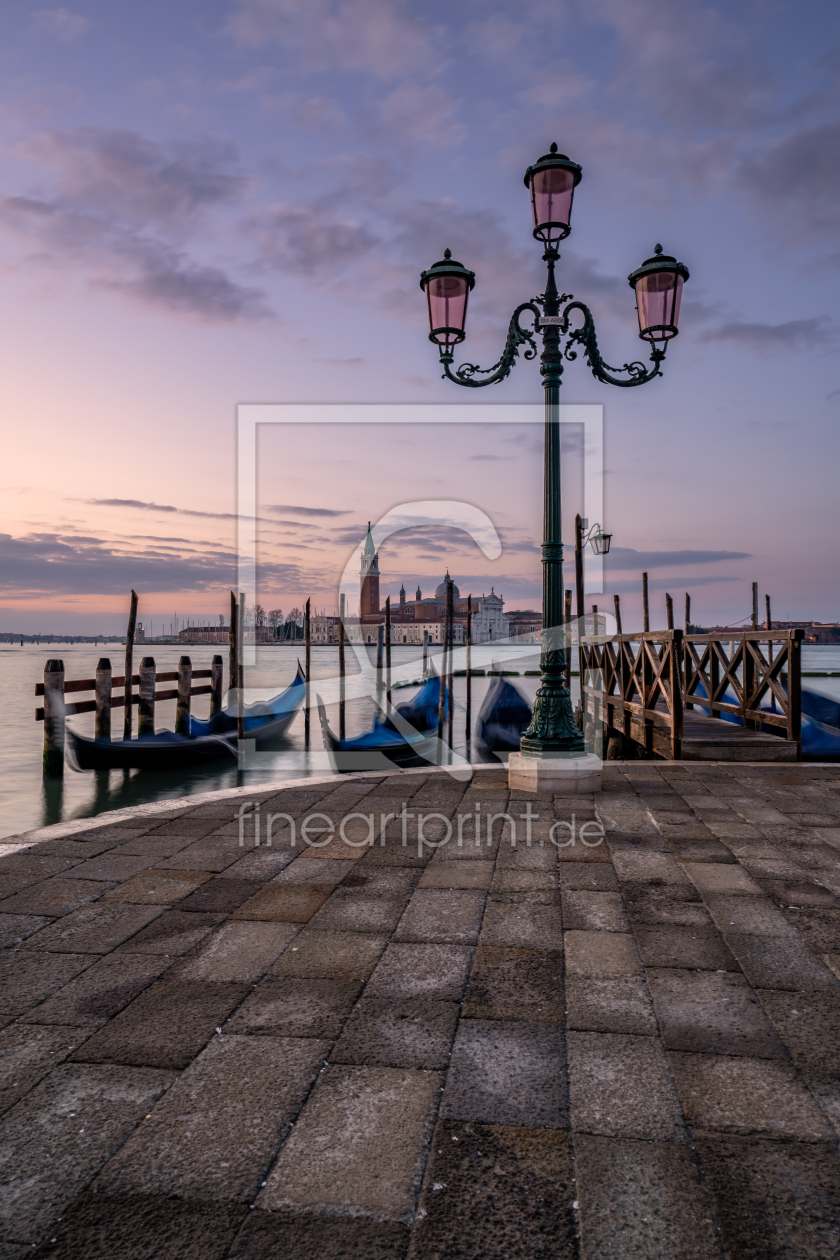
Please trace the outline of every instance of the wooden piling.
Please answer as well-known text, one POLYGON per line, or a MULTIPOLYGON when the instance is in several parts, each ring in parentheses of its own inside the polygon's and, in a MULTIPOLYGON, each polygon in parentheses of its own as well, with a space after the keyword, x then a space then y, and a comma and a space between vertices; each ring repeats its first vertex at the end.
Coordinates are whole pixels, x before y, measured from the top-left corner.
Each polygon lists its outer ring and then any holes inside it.
POLYGON ((648 573, 643 571, 642 578, 643 608, 643 627, 645 632, 650 631, 649 603, 648 592, 648 573))
MULTIPOLYGON (((576 541, 575 556, 576 604, 579 676, 582 703, 584 678, 584 656, 582 642, 585 632, 584 592, 583 571, 583 555, 581 542, 582 534, 582 518, 578 513, 575 518, 575 537, 576 541)), ((545 642, 545 626, 543 626, 543 645, 545 642)))
POLYGON ((344 625, 345 611, 345 596, 342 592, 340 597, 338 640, 339 664, 339 736, 342 740, 346 738, 345 713, 345 683, 346 679, 345 660, 345 629, 344 625))
POLYGON ((244 592, 240 592, 237 614, 237 736, 239 743, 240 756, 243 755, 242 744, 245 734, 245 700, 244 677, 244 638, 245 616, 245 597, 244 592))
POLYGON ((229 660, 229 703, 238 687, 238 657, 237 634, 238 608, 236 596, 231 590, 230 598, 229 660))
POLYGON ((381 704, 381 696, 383 681, 383 625, 378 625, 377 630, 376 661, 376 696, 377 704, 381 704))
POLYGON ((772 630, 771 607, 771 602, 769 594, 765 594, 766 618, 766 626, 768 633, 772 630))
POLYGON ((304 736, 305 748, 309 750, 311 733, 310 726, 310 689, 311 667, 311 601, 308 597, 305 607, 305 621, 304 625, 305 643, 305 673, 306 679, 304 717, 304 736))
POLYGON ((192 674, 191 658, 187 655, 179 658, 178 671, 175 728, 175 734, 189 735, 192 674))
POLYGON ((454 723, 454 672, 453 668, 454 654, 454 584, 450 578, 446 585, 447 638, 447 659, 448 663, 447 674, 448 708, 447 738, 450 761, 452 756, 454 723))
POLYGON ((390 596, 386 598, 385 607, 385 663, 386 679, 385 683, 386 695, 386 704, 390 706, 391 698, 391 606, 390 596))
POLYGON ((95 677, 95 739, 99 741, 110 742, 111 736, 111 707, 112 685, 112 672, 110 658, 101 658, 97 665, 95 677))
POLYGON ((673 598, 666 592, 665 598, 666 602, 667 629, 674 630, 673 598))
POLYGON ((138 599, 136 592, 132 589, 130 599, 130 608, 126 639, 125 656, 125 693, 124 726, 123 739, 131 740, 132 730, 132 712, 133 708, 132 689, 133 665, 133 648, 137 617, 138 599))
POLYGON ((428 633, 424 628, 423 635, 423 658, 422 675, 424 679, 427 677, 428 671, 428 662, 427 658, 428 646, 428 633))
POLYGON ((472 602, 470 594, 467 603, 466 652, 465 666, 466 686, 465 730, 466 754, 467 761, 471 762, 471 658, 472 636, 472 602))
POLYGON ((685 634, 691 634, 691 599, 690 594, 686 591, 685 600, 685 634))
POLYGON ((222 708, 223 676, 223 660, 221 655, 214 655, 212 659, 211 670, 210 715, 211 718, 220 712, 222 708))
POLYGON ((51 659, 46 662, 44 673, 44 726, 43 773, 46 778, 59 778, 63 776, 64 764, 65 718, 64 684, 65 680, 63 660, 51 659))
POLYGON ((620 607, 620 598, 618 594, 614 594, 615 615, 616 621, 616 630, 618 635, 622 635, 622 625, 620 607))
POLYGON ((758 629, 758 582, 752 582, 752 607, 751 616, 752 630, 755 631, 758 629))
POLYGON ((571 690, 571 651, 572 593, 571 588, 566 588, 564 594, 564 636, 563 641, 566 666, 565 673, 565 683, 567 690, 571 690))
POLYGON ((446 687, 447 683, 446 660, 447 625, 449 604, 447 586, 447 600, 445 608, 442 639, 442 653, 440 662, 439 677, 440 681, 438 719, 438 739, 436 764, 443 764, 443 748, 444 726, 446 710, 446 687))
POLYGON ((598 633, 598 604, 592 604, 592 632, 594 638, 598 633))
POLYGON ((145 656, 141 661, 139 672, 138 729, 138 736, 154 735, 155 694, 156 680, 156 668, 154 658, 145 656))

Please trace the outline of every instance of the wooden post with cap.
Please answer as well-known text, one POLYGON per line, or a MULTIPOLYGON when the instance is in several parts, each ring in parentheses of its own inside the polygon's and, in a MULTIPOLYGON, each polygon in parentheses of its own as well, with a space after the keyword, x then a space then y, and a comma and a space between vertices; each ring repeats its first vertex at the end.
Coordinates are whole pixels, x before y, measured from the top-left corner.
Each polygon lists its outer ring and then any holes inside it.
POLYGON ((345 594, 341 592, 339 608, 338 644, 339 662, 339 738, 343 740, 346 736, 345 731, 345 684, 346 680, 345 665, 345 629, 344 625, 345 615, 345 594))
POLYGON ((63 776, 64 766, 65 716, 64 687, 65 677, 63 660, 52 659, 47 661, 44 672, 44 724, 43 773, 46 778, 59 778, 63 776))
POLYGON ((125 649, 125 682, 124 689, 125 699, 123 739, 131 740, 132 730, 132 711, 133 699, 132 695, 133 667, 133 647, 135 634, 138 603, 137 593, 132 589, 130 599, 130 607, 125 649))

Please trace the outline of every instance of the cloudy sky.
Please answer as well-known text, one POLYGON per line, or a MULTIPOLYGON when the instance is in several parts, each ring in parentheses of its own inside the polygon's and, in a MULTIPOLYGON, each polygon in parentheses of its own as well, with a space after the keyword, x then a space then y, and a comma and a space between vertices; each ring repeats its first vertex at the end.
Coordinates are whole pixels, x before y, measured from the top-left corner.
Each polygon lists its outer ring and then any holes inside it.
MULTIPOLYGON (((669 351, 665 378, 633 391, 598 384, 579 360, 565 373, 565 401, 604 403, 607 459, 604 526, 615 534, 604 605, 617 590, 634 626, 641 568, 649 567, 659 625, 664 622, 664 592, 691 589, 698 621, 734 623, 748 614, 750 581, 771 593, 776 617, 840 618, 838 579, 838 206, 840 202, 840 13, 830 3, 555 0, 518 9, 494 0, 446 4, 408 0, 130 0, 48 8, 7 0, 0 15, 0 386, 4 434, 0 534, 0 629, 118 630, 132 584, 146 621, 217 614, 235 577, 235 407, 242 402, 539 402, 538 368, 521 361, 505 384, 475 393, 444 382, 427 337, 418 274, 448 248, 477 274, 464 357, 487 365, 499 355, 511 309, 542 289, 544 271, 531 232, 523 172, 554 141, 584 167, 559 282, 593 309, 605 358, 617 364, 642 353, 627 276, 660 242, 690 267, 680 336, 669 351)), ((539 605, 540 433, 497 426, 391 432, 370 425, 313 432, 301 424, 267 435, 259 450, 260 599, 267 607, 332 606, 339 575, 368 521, 407 500, 460 497, 483 508, 498 525, 504 553, 492 563, 455 535, 402 536, 382 552, 383 594, 435 585, 447 563, 463 589, 501 588, 509 607, 539 605)), ((579 444, 568 435, 564 519, 580 508, 579 444)))

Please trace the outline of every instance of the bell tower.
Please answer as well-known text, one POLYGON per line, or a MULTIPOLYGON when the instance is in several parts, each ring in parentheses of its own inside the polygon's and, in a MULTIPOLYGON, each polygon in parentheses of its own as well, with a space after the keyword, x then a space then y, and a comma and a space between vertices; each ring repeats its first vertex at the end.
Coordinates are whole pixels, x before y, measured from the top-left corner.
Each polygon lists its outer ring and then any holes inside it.
POLYGON ((372 539, 371 526, 369 521, 367 535, 361 554, 360 581, 360 613, 363 620, 367 617, 378 616, 380 612, 379 579, 379 565, 378 556, 372 539))

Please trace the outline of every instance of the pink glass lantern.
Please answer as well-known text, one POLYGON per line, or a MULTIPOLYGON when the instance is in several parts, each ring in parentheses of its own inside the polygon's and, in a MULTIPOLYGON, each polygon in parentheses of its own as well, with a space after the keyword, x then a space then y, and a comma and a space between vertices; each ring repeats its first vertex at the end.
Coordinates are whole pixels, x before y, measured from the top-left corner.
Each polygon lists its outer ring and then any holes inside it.
POLYGON ((527 169, 524 181, 530 192, 532 207, 534 237, 552 245, 569 235, 571 213, 574 190, 581 178, 581 167, 566 156, 557 152, 557 144, 552 144, 549 154, 545 155, 527 169))
POLYGON ((640 337, 650 342, 665 341, 677 335, 682 291, 684 283, 689 277, 688 269, 674 257, 662 254, 662 245, 656 245, 654 255, 627 278, 636 294, 640 333, 640 337))
POLYGON ((444 258, 422 273, 420 283, 426 293, 430 328, 429 339, 442 346, 451 347, 465 339, 465 323, 469 294, 475 283, 475 274, 451 257, 451 251, 447 249, 444 254, 444 258))

